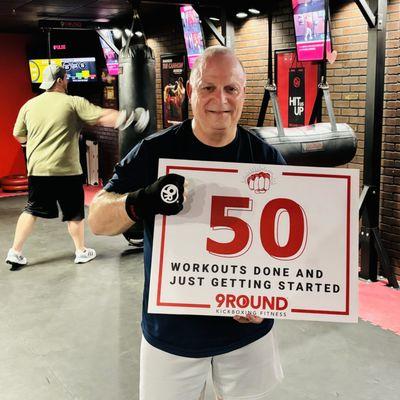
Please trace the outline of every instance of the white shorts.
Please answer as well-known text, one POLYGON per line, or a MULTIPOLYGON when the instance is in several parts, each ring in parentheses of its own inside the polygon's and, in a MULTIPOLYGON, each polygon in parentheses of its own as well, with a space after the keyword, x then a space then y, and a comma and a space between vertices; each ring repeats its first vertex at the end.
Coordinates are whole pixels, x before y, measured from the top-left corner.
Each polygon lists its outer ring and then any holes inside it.
POLYGON ((242 348, 218 356, 202 358, 193 358, 177 356, 158 349, 152 346, 142 337, 141 347, 140 388, 140 400, 200 400, 204 398, 206 380, 211 367, 214 390, 218 399, 229 400, 262 400, 266 399, 275 386, 283 379, 283 374, 278 350, 272 329, 269 333, 260 339, 242 348))

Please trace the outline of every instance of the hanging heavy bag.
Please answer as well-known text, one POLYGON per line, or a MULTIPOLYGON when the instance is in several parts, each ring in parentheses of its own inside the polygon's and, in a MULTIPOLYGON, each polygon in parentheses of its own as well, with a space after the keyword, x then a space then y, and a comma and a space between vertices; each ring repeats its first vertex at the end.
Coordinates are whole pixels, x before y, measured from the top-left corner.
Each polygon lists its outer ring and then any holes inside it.
POLYGON ((145 44, 132 44, 128 43, 121 49, 119 57, 119 108, 126 111, 128 116, 134 111, 134 117, 135 123, 123 130, 120 130, 119 142, 120 156, 121 159, 140 141, 156 131, 156 99, 155 76, 155 59, 152 49, 145 44))
MULTIPOLYGON (((152 49, 145 44, 133 44, 129 38, 126 44, 121 50, 119 56, 119 97, 120 109, 126 110, 128 115, 133 112, 135 123, 123 130, 120 129, 119 138, 120 159, 124 158, 134 146, 143 139, 156 131, 156 98, 155 75, 155 58, 152 49)), ((143 222, 139 221, 122 234, 131 245, 141 248, 143 245, 143 222)), ((135 17, 131 30, 132 32, 135 21, 135 17)), ((137 171, 137 173, 142 173, 142 171, 137 171)))

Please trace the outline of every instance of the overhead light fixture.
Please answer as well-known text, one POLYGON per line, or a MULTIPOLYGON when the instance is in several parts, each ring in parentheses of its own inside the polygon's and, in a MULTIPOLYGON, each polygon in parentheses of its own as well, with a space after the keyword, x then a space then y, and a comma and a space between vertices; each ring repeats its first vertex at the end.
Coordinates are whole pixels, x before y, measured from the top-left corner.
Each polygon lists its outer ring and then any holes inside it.
POLYGON ((144 34, 140 31, 136 31, 135 34, 137 37, 142 37, 143 35, 144 34))
POLYGON ((249 8, 248 10, 251 14, 256 15, 260 14, 260 11, 257 9, 253 8, 249 8))
POLYGON ((220 21, 220 19, 216 17, 209 17, 210 20, 216 21, 220 21))
POLYGON ((244 12, 238 12, 237 14, 236 12, 236 17, 242 19, 248 17, 248 14, 244 12))
POLYGON ((114 28, 112 31, 113 35, 115 39, 120 39, 122 35, 122 33, 120 29, 114 28))
POLYGON ((99 19, 95 19, 94 22, 102 23, 106 23, 110 22, 110 20, 106 18, 97 18, 99 19))
POLYGON ((129 29, 125 29, 124 31, 126 35, 126 36, 130 37, 134 35, 133 34, 131 30, 129 29))

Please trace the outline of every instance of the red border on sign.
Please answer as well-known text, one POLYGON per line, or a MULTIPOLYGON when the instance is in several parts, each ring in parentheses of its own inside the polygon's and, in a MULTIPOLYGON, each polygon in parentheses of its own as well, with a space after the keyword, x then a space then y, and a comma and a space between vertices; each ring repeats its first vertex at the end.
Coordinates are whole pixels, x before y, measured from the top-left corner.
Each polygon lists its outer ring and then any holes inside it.
POLYGON ((323 310, 305 309, 291 309, 291 312, 296 313, 322 314, 337 315, 349 315, 350 307, 349 303, 350 297, 350 216, 351 186, 351 177, 344 175, 323 174, 307 173, 299 173, 283 172, 282 175, 285 176, 295 176, 319 178, 319 177, 328 178, 345 179, 347 184, 347 202, 346 225, 346 289, 345 294, 346 298, 345 301, 346 303, 344 311, 323 310))
MULTIPOLYGON (((159 271, 157 293, 157 306, 169 306, 180 307, 203 308, 211 308, 210 304, 181 303, 163 302, 161 299, 161 288, 163 269, 164 247, 165 242, 166 220, 165 214, 162 218, 162 224, 161 243, 160 254, 159 271)), ((166 174, 168 174, 173 170, 188 170, 206 172, 219 172, 234 173, 238 173, 238 169, 211 168, 197 167, 175 166, 166 166, 166 174)))
MULTIPOLYGON (((350 309, 350 237, 351 185, 351 177, 343 175, 287 172, 283 172, 282 176, 296 176, 312 178, 321 178, 344 179, 346 180, 347 188, 347 201, 346 224, 346 282, 345 299, 346 303, 344 311, 323 310, 309 309, 291 309, 291 312, 296 313, 322 314, 337 315, 349 315, 350 309)), ((191 307, 192 308, 211 308, 211 304, 182 303, 164 302, 161 299, 161 288, 163 269, 164 250, 166 226, 166 216, 162 216, 162 223, 161 242, 157 296, 157 306, 191 307)), ((199 167, 173 166, 166 166, 166 174, 170 173, 172 169, 175 170, 188 170, 206 172, 215 172, 238 173, 238 169, 209 168, 199 167)))

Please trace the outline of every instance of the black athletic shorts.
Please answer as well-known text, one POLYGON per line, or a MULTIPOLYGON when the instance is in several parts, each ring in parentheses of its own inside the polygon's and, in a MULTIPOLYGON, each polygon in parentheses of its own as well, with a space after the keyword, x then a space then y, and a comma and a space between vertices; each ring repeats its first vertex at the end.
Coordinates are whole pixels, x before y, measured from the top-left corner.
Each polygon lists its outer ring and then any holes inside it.
POLYGON ((84 202, 83 179, 83 175, 77 175, 73 176, 28 176, 28 183, 29 190, 28 197, 28 202, 24 211, 34 216, 45 218, 57 218, 59 214, 58 205, 60 206, 63 216, 63 221, 79 221, 84 219, 84 202))

